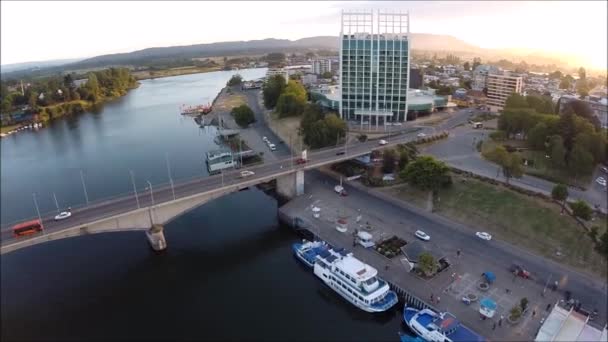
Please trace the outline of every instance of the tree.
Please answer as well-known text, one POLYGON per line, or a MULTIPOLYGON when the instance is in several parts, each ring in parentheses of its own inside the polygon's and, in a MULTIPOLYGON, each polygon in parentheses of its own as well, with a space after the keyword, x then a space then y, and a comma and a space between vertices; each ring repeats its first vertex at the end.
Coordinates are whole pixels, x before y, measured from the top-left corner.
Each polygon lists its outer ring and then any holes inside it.
POLYGON ((251 123, 255 122, 255 118, 254 113, 249 106, 243 104, 243 105, 236 107, 232 109, 231 113, 234 117, 235 121, 239 126, 243 127, 247 127, 251 123))
POLYGON ((528 108, 530 107, 527 100, 525 96, 517 94, 518 93, 513 93, 506 99, 505 104, 505 109, 508 108, 528 108))
POLYGON ((590 206, 584 201, 580 200, 578 200, 570 205, 573 211, 574 216, 581 218, 585 220, 589 220, 591 218, 592 210, 590 206))
POLYGON ((557 70, 549 74, 549 78, 554 79, 560 79, 560 81, 563 77, 563 75, 561 71, 557 70))
POLYGON ((400 144, 396 147, 399 154, 399 167, 402 171, 407 165, 411 161, 415 160, 419 153, 417 148, 415 144, 411 142, 404 144, 400 144))
POLYGON ((476 56, 473 60, 472 70, 474 70, 478 67, 477 66, 481 65, 481 58, 477 57, 476 56))
POLYGON ((391 173, 394 171, 395 167, 396 157, 396 152, 391 149, 387 149, 383 151, 383 172, 386 173, 391 173))
POLYGON ((283 92, 285 94, 292 94, 300 101, 304 101, 304 103, 307 99, 307 94, 306 90, 302 84, 301 83, 294 80, 289 80, 289 81, 283 92))
POLYGON ((530 147, 537 150, 544 150, 548 134, 548 130, 547 125, 543 122, 539 122, 528 132, 527 137, 527 141, 530 147))
POLYGON ((99 98, 100 94, 100 88, 98 80, 96 74, 92 72, 93 73, 89 73, 88 82, 87 80, 86 87, 88 88, 89 92, 89 96, 88 100, 90 100, 94 102, 99 98))
POLYGON ((582 67, 581 66, 578 70, 578 73, 579 79, 584 80, 586 79, 586 70, 582 67))
POLYGON ((514 177, 519 179, 523 174, 522 160, 519 154, 515 153, 507 153, 505 157, 501 161, 502 170, 506 180, 507 184, 509 184, 509 180, 514 177))
POLYGON ((414 186, 424 190, 438 190, 439 188, 449 186, 451 183, 451 177, 449 173, 450 169, 445 163, 430 156, 422 156, 407 165, 405 169, 400 174, 399 176, 414 186))
POLYGON ((550 138, 550 143, 549 143, 551 162, 553 166, 557 168, 561 168, 565 166, 566 162, 566 150, 564 147, 564 143, 562 137, 558 135, 555 135, 550 138))
POLYGON ((469 71, 470 69, 470 63, 467 61, 466 61, 463 66, 465 71, 469 71))
POLYGON ((280 75, 274 75, 267 80, 263 87, 263 92, 264 104, 266 108, 271 109, 275 107, 277 103, 279 97, 282 93, 286 86, 286 81, 284 77, 280 75))
POLYGON ((269 65, 269 67, 279 67, 283 66, 284 63, 286 58, 285 54, 281 53, 269 53, 269 54, 265 56, 265 58, 269 65))
POLYGON ((37 107, 38 94, 34 92, 31 92, 31 93, 28 100, 28 104, 32 110, 37 110, 38 106, 37 107))
POLYGON ((236 74, 232 76, 227 83, 228 86, 234 86, 239 85, 242 83, 242 79, 241 75, 237 74, 236 74))
POLYGON ((570 89, 571 87, 571 83, 568 79, 564 78, 563 78, 560 83, 559 85, 559 89, 570 89))
POLYGON ((582 144, 577 142, 572 149, 568 163, 568 167, 571 173, 575 175, 575 177, 582 174, 589 174, 593 169, 594 164, 593 161, 593 157, 582 145, 582 144))
POLYGON ((563 184, 556 184, 553 188, 551 194, 552 198, 557 201, 561 203, 562 211, 563 213, 564 209, 565 202, 568 196, 568 191, 567 187, 563 184))
POLYGON ((437 269, 437 262, 436 262, 434 257, 428 252, 422 252, 419 256, 417 265, 420 270, 426 275, 429 276, 435 273, 437 269))
POLYGON ((331 72, 328 71, 324 72, 321 76, 321 78, 326 79, 331 79, 333 75, 332 74, 331 72))
POLYGON ((600 238, 599 242, 596 247, 596 250, 600 253, 606 256, 608 256, 608 231, 605 231, 600 238))

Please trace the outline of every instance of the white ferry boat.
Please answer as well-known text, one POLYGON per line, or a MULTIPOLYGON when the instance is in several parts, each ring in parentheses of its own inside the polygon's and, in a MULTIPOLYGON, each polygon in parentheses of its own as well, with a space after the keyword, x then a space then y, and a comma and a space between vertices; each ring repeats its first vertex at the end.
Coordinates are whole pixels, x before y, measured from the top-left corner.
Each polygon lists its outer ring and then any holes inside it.
POLYGON ((391 290, 388 284, 377 276, 377 270, 355 258, 352 254, 342 249, 327 249, 320 252, 316 257, 313 268, 314 274, 320 278, 323 282, 351 303, 361 309, 367 312, 382 312, 387 310, 394 306, 398 302, 398 298, 395 292, 391 290))
POLYGON ((323 251, 330 249, 332 247, 323 241, 310 241, 304 240, 300 243, 293 243, 292 247, 295 256, 306 265, 312 269, 317 255, 323 251))

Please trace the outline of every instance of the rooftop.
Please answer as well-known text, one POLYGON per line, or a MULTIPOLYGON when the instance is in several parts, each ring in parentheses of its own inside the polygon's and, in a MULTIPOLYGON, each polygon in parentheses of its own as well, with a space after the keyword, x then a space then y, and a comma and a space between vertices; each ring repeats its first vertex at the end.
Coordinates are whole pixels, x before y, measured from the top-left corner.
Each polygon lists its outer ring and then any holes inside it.
POLYGON ((360 280, 364 280, 372 277, 376 275, 377 273, 376 269, 360 261, 352 256, 345 256, 335 264, 342 270, 352 276, 360 280))

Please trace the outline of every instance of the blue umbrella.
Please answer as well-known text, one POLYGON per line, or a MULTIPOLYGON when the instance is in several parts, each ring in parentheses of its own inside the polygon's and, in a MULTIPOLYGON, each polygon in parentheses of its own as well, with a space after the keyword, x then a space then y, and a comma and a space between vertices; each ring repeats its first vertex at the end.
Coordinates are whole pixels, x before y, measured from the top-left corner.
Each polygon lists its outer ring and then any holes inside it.
POLYGON ((480 306, 487 309, 492 311, 496 310, 497 305, 496 302, 491 299, 486 297, 487 298, 483 298, 480 302, 480 306))
POLYGON ((483 274, 488 283, 493 283, 496 279, 496 277, 493 272, 484 272, 483 274))

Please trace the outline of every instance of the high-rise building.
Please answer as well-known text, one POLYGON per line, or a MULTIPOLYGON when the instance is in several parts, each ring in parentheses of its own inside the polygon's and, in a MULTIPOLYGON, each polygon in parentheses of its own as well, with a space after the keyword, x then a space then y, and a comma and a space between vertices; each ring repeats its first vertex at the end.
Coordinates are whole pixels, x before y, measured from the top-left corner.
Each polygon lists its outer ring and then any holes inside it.
POLYGON ((472 89, 475 90, 482 91, 486 86, 486 79, 489 74, 496 74, 500 72, 500 69, 494 66, 488 65, 479 65, 473 70, 472 89))
POLYGON ((340 44, 340 82, 342 93, 340 105, 340 114, 342 118, 368 124, 382 125, 390 121, 405 121, 407 117, 407 93, 409 81, 410 46, 409 35, 409 14, 399 12, 366 10, 364 11, 343 11, 340 44))
POLYGON ((523 86, 523 81, 522 77, 517 77, 504 74, 488 74, 486 79, 487 97, 486 103, 490 108, 491 111, 497 111, 503 109, 507 98, 513 93, 522 94, 523 86))
POLYGON ((417 68, 412 68, 410 69, 409 82, 409 88, 414 89, 419 89, 422 87, 423 83, 423 74, 421 69, 417 68))
POLYGON ((332 62, 331 59, 327 58, 320 58, 316 59, 312 59, 312 71, 314 74, 321 75, 325 73, 326 72, 331 72, 332 70, 331 66, 332 62))

